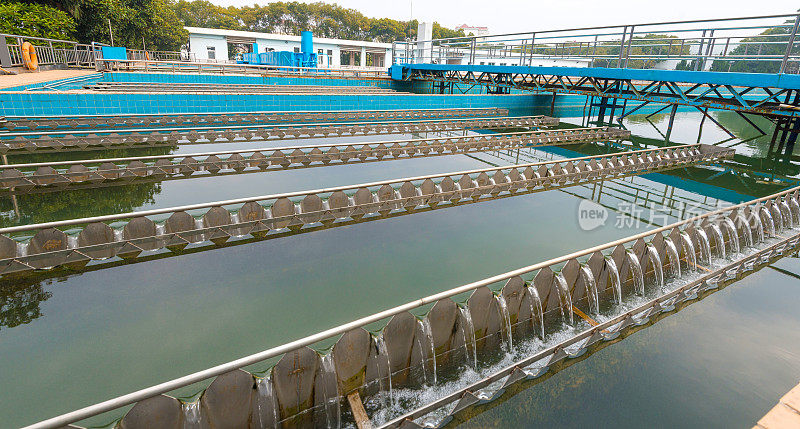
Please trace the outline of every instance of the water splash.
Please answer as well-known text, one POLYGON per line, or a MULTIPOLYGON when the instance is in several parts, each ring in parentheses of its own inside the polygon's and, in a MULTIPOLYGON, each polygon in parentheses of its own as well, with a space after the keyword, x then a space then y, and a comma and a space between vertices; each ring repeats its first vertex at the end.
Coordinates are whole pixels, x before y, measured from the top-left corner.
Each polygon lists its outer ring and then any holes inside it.
POLYGON ((188 403, 183 403, 184 425, 184 429, 197 429, 201 427, 202 421, 202 417, 200 407, 200 401, 188 403))
POLYGON ((671 270, 671 275, 674 277, 680 277, 681 275, 680 259, 679 254, 677 248, 675 244, 671 238, 667 237, 664 240, 666 251, 667 256, 669 261, 669 265, 671 270))
POLYGON ((642 268, 639 260, 637 256, 630 250, 626 250, 626 254, 628 259, 629 266, 632 273, 634 285, 634 289, 636 294, 642 296, 644 295, 644 277, 642 268))
POLYGON ((704 262, 705 262, 711 266, 711 251, 709 239, 707 234, 705 230, 701 227, 696 229, 697 234, 700 244, 702 253, 704 258, 704 262))
POLYGON ((717 249, 717 253, 720 258, 725 259, 726 257, 726 251, 724 239, 720 227, 716 224, 711 223, 709 226, 714 237, 717 249))
POLYGON ((329 353, 321 357, 321 362, 322 366, 325 389, 323 389, 324 405, 327 427, 330 428, 341 428, 341 410, 340 399, 338 395, 338 383, 332 353, 329 353), (334 386, 334 392, 329 392, 329 386, 334 386))
POLYGON ((267 406, 271 409, 273 426, 278 426, 278 421, 279 421, 277 413, 278 409, 273 387, 270 377, 265 377, 257 380, 257 413, 259 425, 257 426, 264 428, 269 427, 268 422, 264 421, 264 413, 267 406))
POLYGON ((606 257, 605 259, 607 267, 609 271, 612 284, 612 289, 614 300, 617 305, 621 304, 622 298, 622 293, 620 277, 618 268, 614 260, 610 257, 606 257))
POLYGON ((654 272, 656 284, 660 289, 664 287, 663 267, 661 260, 655 247, 651 244, 647 244, 647 252, 652 265, 653 265, 654 272))
POLYGON ((538 332, 540 339, 544 339, 545 335, 544 318, 541 299, 535 287, 527 286, 531 311, 531 318, 534 330, 535 330, 538 323, 539 330, 538 332))
POLYGON ((753 242, 753 238, 752 233, 749 222, 745 219, 743 215, 739 214, 737 219, 743 227, 742 229, 743 233, 744 241, 744 247, 752 247, 754 243, 753 242))
POLYGON ((393 406, 394 404, 392 385, 392 378, 391 365, 386 342, 382 335, 374 337, 375 340, 376 350, 378 354, 379 367, 378 376, 381 391, 388 393, 388 403, 384 406, 393 406), (381 374, 380 367, 382 364, 385 368, 385 378, 387 381, 388 389, 385 388, 383 381, 384 376, 381 374))
POLYGON ((737 229, 732 219, 725 217, 722 220, 722 225, 726 227, 729 237, 728 237, 731 248, 731 254, 738 254, 740 251, 740 245, 738 233, 737 229))
POLYGON ((495 296, 500 308, 504 323, 504 327, 507 334, 507 342, 508 352, 511 352, 513 349, 513 342, 509 309, 508 311, 507 303, 502 293, 495 295, 495 296))
POLYGON ((680 233, 683 250, 686 255, 687 261, 687 268, 693 271, 697 271, 697 265, 696 254, 694 244, 690 236, 686 232, 682 231, 680 233))
MULTIPOLYGON (((469 340, 472 346, 473 368, 477 368, 477 354, 476 339, 476 335, 473 322, 469 308, 465 307, 459 307, 461 313, 466 326, 464 326, 464 333, 469 332, 470 337, 469 340)), ((468 340, 465 334, 465 349, 466 347, 466 343, 468 340)))
POLYGON ((591 270, 587 265, 582 265, 580 270, 584 283, 589 303, 589 310, 591 314, 599 314, 599 294, 594 276, 591 270))
POLYGON ((434 339, 432 334, 432 330, 430 322, 427 317, 420 322, 423 331, 428 341, 431 353, 432 367, 433 384, 436 385, 438 381, 437 378, 437 369, 435 348, 434 339))
POLYGON ((574 322, 573 320, 571 296, 565 278, 561 273, 556 273, 554 279, 556 288, 555 288, 559 296, 560 308, 562 316, 562 321, 568 325, 572 326, 574 322))

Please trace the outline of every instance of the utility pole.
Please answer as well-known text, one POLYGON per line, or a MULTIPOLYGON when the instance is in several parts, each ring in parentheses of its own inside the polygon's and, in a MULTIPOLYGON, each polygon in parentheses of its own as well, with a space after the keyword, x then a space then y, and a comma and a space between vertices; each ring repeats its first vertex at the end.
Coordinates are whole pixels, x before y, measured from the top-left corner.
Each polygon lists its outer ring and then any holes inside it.
POLYGON ((111 45, 114 46, 113 34, 111 24, 110 18, 108 18, 108 24, 110 36, 111 41, 111 45))

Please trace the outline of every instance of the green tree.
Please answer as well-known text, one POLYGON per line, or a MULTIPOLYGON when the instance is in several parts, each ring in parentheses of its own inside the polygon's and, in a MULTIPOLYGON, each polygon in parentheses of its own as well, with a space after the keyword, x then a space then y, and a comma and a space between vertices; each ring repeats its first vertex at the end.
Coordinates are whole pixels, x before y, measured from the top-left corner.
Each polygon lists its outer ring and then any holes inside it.
POLYGON ((236 30, 242 29, 242 25, 239 18, 235 14, 239 10, 235 8, 224 8, 216 5, 206 0, 200 0, 192 1, 180 0, 174 4, 174 9, 177 17, 187 26, 236 30))
MULTIPOLYGON (((742 56, 755 55, 764 56, 768 55, 777 56, 782 56, 785 52, 787 48, 789 35, 789 28, 783 27, 774 27, 764 31, 758 36, 746 38, 742 39, 742 43, 730 51, 728 55, 735 56, 742 56)), ((777 73, 780 68, 781 60, 770 61, 736 60, 717 60, 712 63, 711 70, 716 71, 744 72, 755 73, 777 73)), ((798 52, 794 50, 795 55, 798 52)))
MULTIPOLYGON (((188 38, 188 34, 185 30, 175 11, 173 0, 53 0, 39 1, 25 0, 26 7, 30 8, 38 6, 42 3, 66 13, 73 18, 73 26, 69 27, 67 23, 63 24, 64 31, 70 31, 79 42, 88 43, 94 41, 110 44, 109 19, 114 36, 115 45, 131 48, 142 48, 144 43, 149 50, 178 50, 188 38)), ((42 13, 42 17, 48 14, 42 13)))
POLYGON ((37 4, 26 4, 18 2, 0 3, 0 33, 15 34, 24 36, 71 40, 75 36, 76 23, 70 14, 47 5, 37 4))

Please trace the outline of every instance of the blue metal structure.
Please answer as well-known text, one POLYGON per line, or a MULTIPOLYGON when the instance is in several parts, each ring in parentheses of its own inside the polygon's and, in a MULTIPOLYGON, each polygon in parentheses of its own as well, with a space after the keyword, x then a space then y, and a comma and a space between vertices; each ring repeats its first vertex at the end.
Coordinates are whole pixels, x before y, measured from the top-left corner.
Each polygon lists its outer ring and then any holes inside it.
POLYGON ((258 45, 253 43, 253 53, 248 53, 244 54, 240 63, 258 65, 272 65, 282 67, 316 68, 318 62, 317 55, 313 50, 313 39, 312 32, 304 30, 301 34, 301 48, 300 52, 284 51, 273 51, 258 53, 258 45))
POLYGON ((687 106, 698 110, 708 119, 733 135, 707 113, 709 109, 733 111, 762 134, 767 134, 745 115, 760 115, 775 123, 771 148, 790 155, 800 132, 800 74, 790 74, 800 72, 800 47, 796 38, 800 24, 800 14, 790 14, 709 20, 686 21, 543 31, 490 36, 475 36, 412 42, 398 41, 393 44, 393 65, 388 72, 395 81, 431 82, 433 90, 440 93, 472 92, 476 88, 486 88, 488 93, 501 94, 527 92, 552 94, 551 111, 557 94, 583 94, 592 100, 591 107, 599 107, 598 122, 604 122, 606 111, 611 109, 610 122, 616 110, 622 110, 617 121, 651 103, 665 105, 661 110, 671 107, 672 113, 666 136, 668 141, 678 106, 687 106), (631 109, 626 111, 628 101, 635 101, 631 109))

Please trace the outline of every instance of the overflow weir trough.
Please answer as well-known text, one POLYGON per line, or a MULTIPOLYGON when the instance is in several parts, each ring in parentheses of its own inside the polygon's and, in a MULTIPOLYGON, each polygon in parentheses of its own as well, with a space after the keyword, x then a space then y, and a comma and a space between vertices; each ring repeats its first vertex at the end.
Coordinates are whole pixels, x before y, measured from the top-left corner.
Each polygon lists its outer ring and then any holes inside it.
POLYGON ((135 403, 119 422, 120 427, 205 427, 340 426, 345 405, 358 409, 364 399, 381 427, 442 427, 515 389, 559 369, 588 352, 666 316, 778 258, 796 253, 800 239, 800 208, 798 187, 781 193, 743 203, 485 279, 401 305, 295 341, 36 424, 32 428, 58 427, 135 403), (196 402, 186 403, 165 394, 169 391, 213 378, 196 402), (449 382, 451 392, 409 401, 409 389, 432 389, 449 382), (258 377, 240 368, 273 358, 279 359, 268 373, 258 377), (322 355, 308 346, 338 337, 328 353, 322 355), (466 371, 478 374, 471 379, 453 374, 466 371), (423 308, 430 309, 421 317, 409 311, 423 308), (366 325, 382 324, 378 331, 365 330, 366 325), (461 295, 469 296, 461 305, 452 298, 461 295), (505 349, 505 356, 498 361, 495 351, 505 349))

